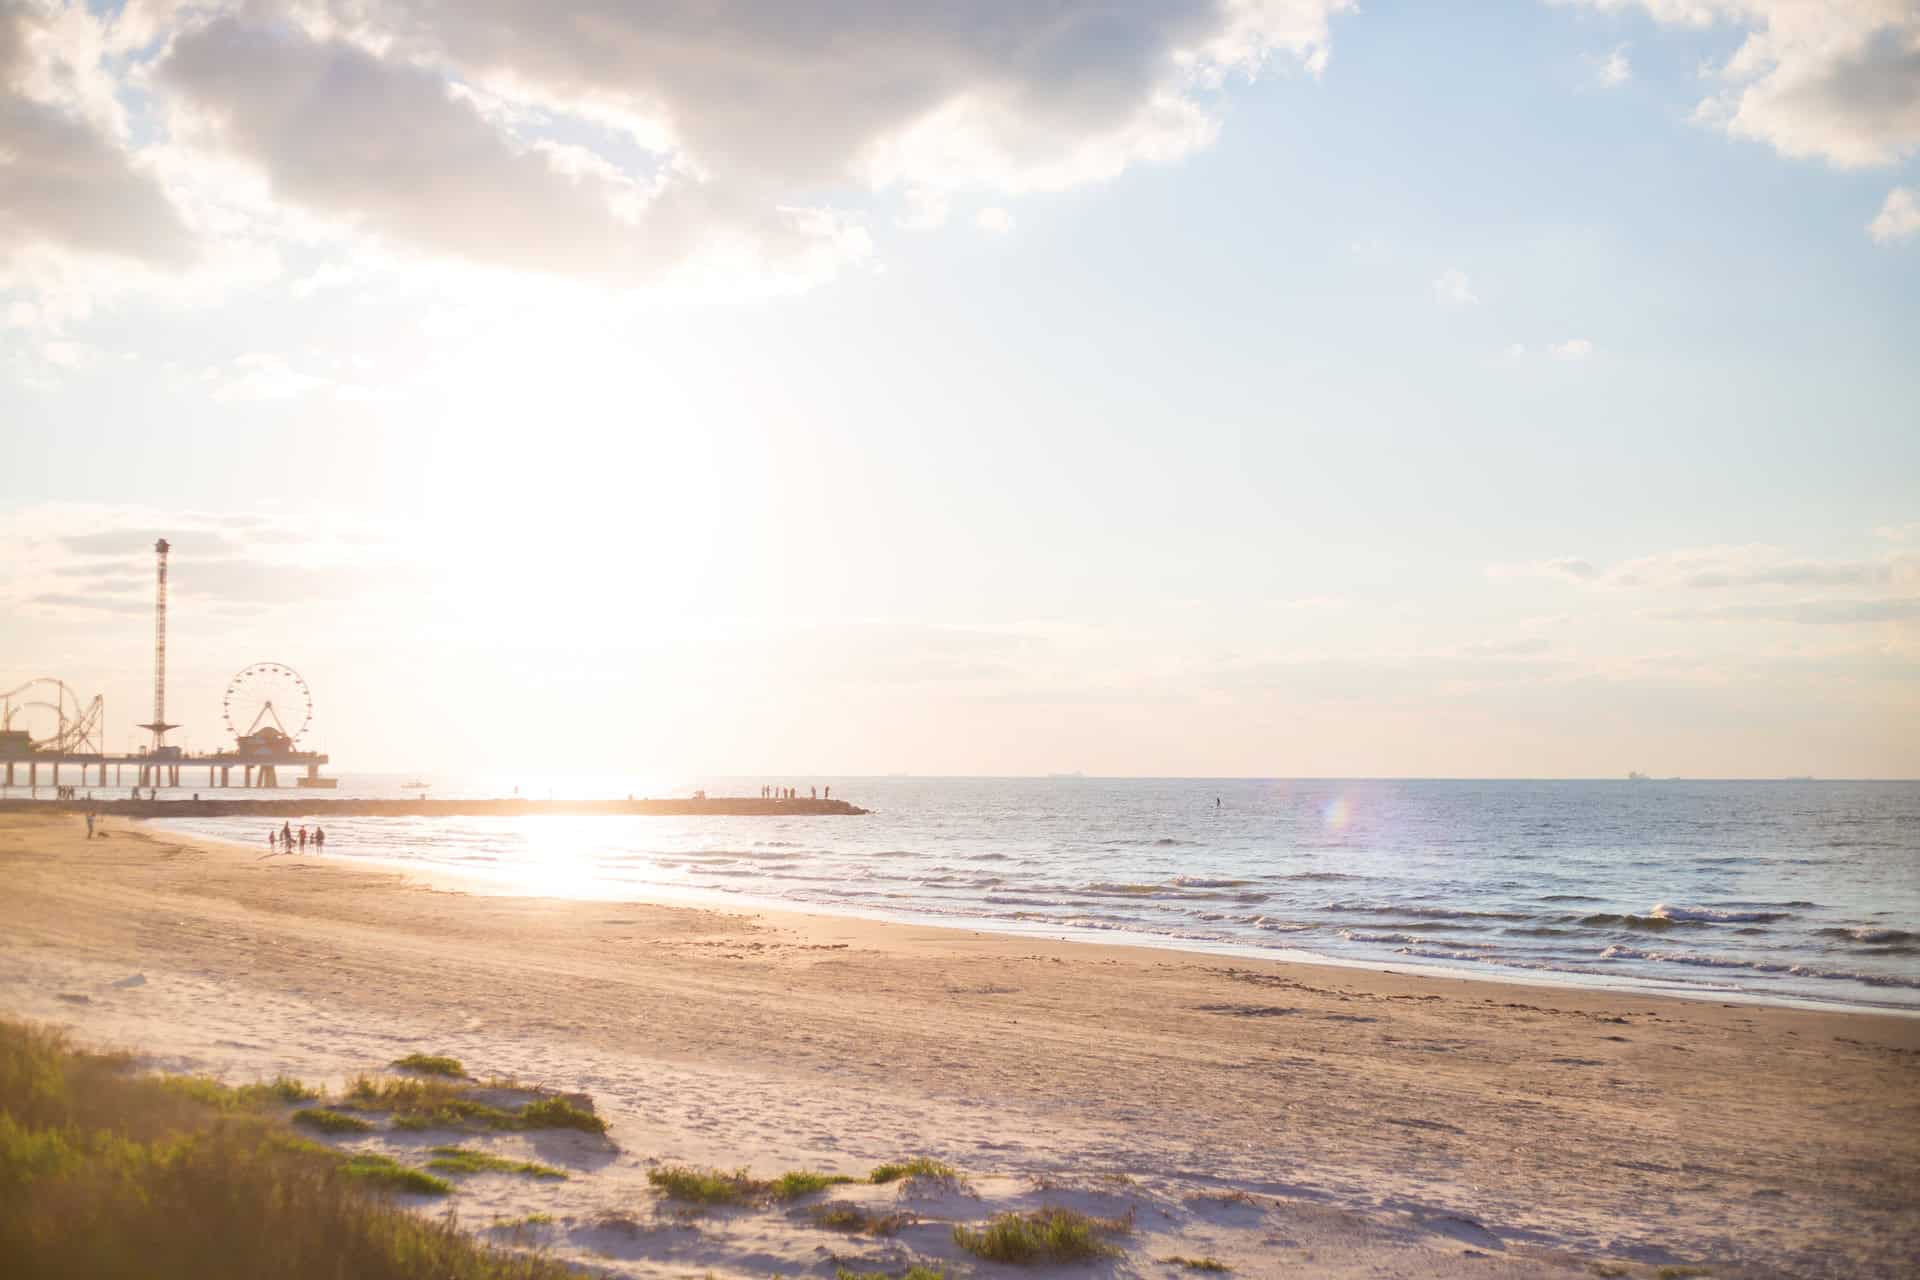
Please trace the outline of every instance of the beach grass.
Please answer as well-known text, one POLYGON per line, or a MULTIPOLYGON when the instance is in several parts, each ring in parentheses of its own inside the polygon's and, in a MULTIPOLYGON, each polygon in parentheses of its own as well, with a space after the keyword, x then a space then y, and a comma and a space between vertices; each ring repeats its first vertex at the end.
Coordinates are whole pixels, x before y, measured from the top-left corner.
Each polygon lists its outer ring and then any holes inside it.
POLYGON ((390 1113, 396 1128, 414 1131, 437 1129, 490 1129, 503 1131, 568 1128, 605 1136, 605 1120, 561 1096, 538 1097, 514 1111, 474 1097, 474 1087, 441 1078, 378 1078, 362 1074, 350 1083, 345 1097, 339 1105, 357 1110, 390 1113))
POLYGON ((453 1190, 452 1185, 444 1179, 399 1163, 387 1156, 374 1153, 356 1153, 348 1158, 342 1168, 345 1175, 380 1189, 426 1195, 447 1195, 453 1190))
POLYGON ((510 1159, 459 1146, 437 1146, 430 1149, 433 1157, 426 1166, 431 1171, 471 1174, 486 1172, 506 1172, 553 1180, 565 1180, 569 1175, 562 1170, 536 1162, 510 1159))
POLYGON ((836 1280, 946 1280, 945 1272, 916 1263, 897 1277, 883 1271, 856 1272, 843 1267, 836 1269, 836 1280))
POLYGON ((158 1075, 153 1077, 161 1087, 208 1107, 223 1111, 256 1110, 267 1106, 317 1100, 321 1094, 295 1079, 280 1075, 270 1082, 231 1086, 207 1076, 195 1075, 158 1075))
POLYGON ((293 1122, 322 1132, 336 1134, 369 1132, 375 1129, 374 1125, 356 1116, 323 1108, 303 1108, 294 1112, 290 1118, 293 1122))
POLYGON ((814 1206, 807 1215, 814 1225, 831 1230, 875 1236, 891 1236, 914 1220, 912 1215, 900 1212, 875 1213, 858 1205, 841 1201, 814 1206))
POLYGON ((606 1122, 591 1111, 580 1108, 562 1097, 550 1096, 525 1104, 517 1114, 518 1127, 532 1129, 568 1128, 601 1135, 606 1133, 606 1122))
POLYGON ((1213 1273, 1227 1273, 1232 1271, 1231 1267, 1210 1256, 1196 1258, 1180 1255, 1172 1255, 1158 1260, 1162 1264, 1182 1267, 1186 1270, 1213 1273))
POLYGON ((814 1171, 801 1170, 784 1173, 771 1182, 771 1193, 776 1200, 789 1201, 820 1192, 830 1187, 855 1182, 853 1178, 843 1175, 832 1175, 814 1171))
POLYGON ((438 1280, 560 1280, 580 1274, 551 1259, 489 1247, 458 1231, 450 1220, 428 1221, 383 1199, 381 1189, 419 1190, 440 1180, 398 1164, 347 1157, 294 1135, 284 1118, 262 1110, 281 1095, 273 1084, 235 1089, 168 1084, 169 1077, 134 1074, 128 1056, 76 1052, 58 1031, 0 1020, 0 1255, 8 1274, 96 1279, 136 1275, 157 1280, 269 1274, 283 1280, 401 1280, 430 1274, 438 1280))
POLYGON ((392 1069, 422 1074, 460 1079, 465 1078, 466 1073, 460 1060, 449 1056, 421 1054, 416 1052, 396 1060, 390 1064, 392 1069))
POLYGON ((1045 1208, 1034 1212, 998 1214, 981 1229, 955 1225, 952 1234, 956 1245, 988 1261, 1022 1264, 1087 1261, 1118 1255, 1120 1251, 1106 1240, 1107 1236, 1128 1232, 1131 1223, 1124 1219, 1100 1219, 1061 1208, 1045 1208))
POLYGON ((961 1178, 954 1168, 942 1161, 930 1157, 920 1156, 902 1161, 885 1163, 873 1169, 869 1175, 869 1182, 876 1184, 885 1184, 909 1178, 922 1178, 955 1185, 961 1178))
POLYGON ((730 1172, 680 1165, 669 1165, 647 1171, 648 1183, 670 1199, 707 1206, 733 1206, 751 1204, 771 1192, 772 1184, 752 1178, 744 1167, 730 1172))

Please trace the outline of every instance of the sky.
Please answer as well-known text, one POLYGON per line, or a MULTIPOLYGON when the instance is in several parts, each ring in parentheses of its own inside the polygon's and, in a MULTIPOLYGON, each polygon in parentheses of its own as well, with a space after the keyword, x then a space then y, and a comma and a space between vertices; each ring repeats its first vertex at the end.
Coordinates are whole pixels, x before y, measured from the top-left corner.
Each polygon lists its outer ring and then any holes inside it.
POLYGON ((309 744, 344 771, 581 770, 609 776, 1053 773, 1199 776, 1920 777, 1920 5, 1911 0, 1523 0, 1452 4, 1281 0, 884 1, 334 0, 95 4, 0 0, 0 692, 45 675, 105 701, 108 746, 132 746, 150 713, 154 538, 172 541, 168 716, 192 751, 223 747, 222 690, 250 662, 289 664, 314 691, 309 744))

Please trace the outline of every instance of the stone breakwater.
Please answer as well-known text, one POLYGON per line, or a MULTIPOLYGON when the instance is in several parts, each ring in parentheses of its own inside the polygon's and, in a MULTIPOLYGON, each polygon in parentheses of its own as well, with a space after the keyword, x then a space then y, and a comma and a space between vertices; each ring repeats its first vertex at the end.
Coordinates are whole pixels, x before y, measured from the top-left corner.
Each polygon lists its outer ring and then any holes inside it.
POLYGON ((763 817, 861 815, 870 811, 841 800, 735 797, 593 800, 477 799, 370 799, 301 797, 266 799, 173 799, 153 800, 111 799, 60 801, 0 798, 0 813, 96 813, 136 818, 250 817, 448 817, 558 815, 579 816, 759 816, 763 817))

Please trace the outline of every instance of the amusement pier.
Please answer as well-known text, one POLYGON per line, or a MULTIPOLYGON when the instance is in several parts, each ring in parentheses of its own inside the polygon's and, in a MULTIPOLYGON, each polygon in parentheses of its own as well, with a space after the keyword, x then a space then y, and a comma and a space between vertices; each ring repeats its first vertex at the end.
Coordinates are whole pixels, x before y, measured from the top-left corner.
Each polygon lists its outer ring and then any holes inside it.
POLYGON ((189 753, 165 740, 179 726, 166 720, 167 607, 169 543, 162 537, 153 546, 156 562, 153 708, 151 722, 136 726, 152 735, 146 750, 112 753, 105 751, 104 700, 98 694, 86 703, 65 681, 45 676, 0 693, 0 811, 85 811, 135 817, 202 817, 268 815, 428 817, 557 814, 582 815, 722 815, 769 816, 862 814, 867 811, 843 801, 799 796, 709 797, 702 791, 686 798, 604 800, 491 799, 269 798, 256 793, 283 787, 281 771, 302 791, 334 790, 338 780, 320 773, 330 757, 299 744, 314 715, 312 695, 303 678, 285 662, 255 662, 232 678, 223 696, 222 716, 234 745, 214 752, 189 753), (248 798, 161 798, 158 790, 196 787, 204 777, 207 792, 244 789, 248 798), (29 791, 25 798, 5 795, 17 787, 29 791), (52 788, 53 797, 39 799, 41 787, 52 788))

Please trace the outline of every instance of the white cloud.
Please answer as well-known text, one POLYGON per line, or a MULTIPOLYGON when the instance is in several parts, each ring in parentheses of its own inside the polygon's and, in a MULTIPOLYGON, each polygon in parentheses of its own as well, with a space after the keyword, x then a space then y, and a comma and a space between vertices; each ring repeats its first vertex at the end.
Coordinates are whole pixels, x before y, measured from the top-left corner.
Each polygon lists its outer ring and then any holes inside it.
POLYGON ((988 207, 980 209, 974 219, 976 226, 983 231, 997 235, 1006 235, 1014 229, 1015 223, 1013 216, 1003 208, 995 207, 988 207))
POLYGON ((948 192, 928 187, 911 187, 903 195, 906 211, 896 220, 898 226, 911 230, 935 230, 945 225, 949 216, 951 200, 948 192))
POLYGON ((1630 81, 1632 77, 1632 69, 1627 54, 1627 45, 1623 44, 1615 47, 1604 59, 1597 60, 1596 77, 1601 87, 1609 89, 1616 88, 1630 81))
POLYGON ((1563 557, 1554 559, 1492 565, 1487 568, 1487 576, 1497 579, 1550 578, 1584 583, 1593 581, 1601 572, 1590 560, 1574 557, 1563 557))
POLYGON ((1643 10, 1660 24, 1705 29, 1726 22, 1746 32, 1731 56, 1707 73, 1725 87, 1698 103, 1696 119, 1736 136, 1761 141, 1792 157, 1820 157, 1841 168, 1887 167, 1920 149, 1920 7, 1911 0, 1848 0, 1842 3, 1813 0, 1549 0, 1558 5, 1579 5, 1604 11, 1643 10))
POLYGON ((1570 557, 1492 565, 1487 576, 1497 579, 1550 578, 1607 588, 1670 591, 1732 591, 1772 588, 1823 588, 1836 590, 1920 586, 1920 553, 1900 552, 1873 559, 1826 560, 1795 556, 1773 546, 1756 544, 1679 549, 1624 561, 1604 568, 1585 558, 1570 557))
POLYGON ((123 125, 113 106, 102 106, 95 79, 76 70, 72 45, 83 45, 88 19, 72 10, 46 12, 13 0, 0 0, 0 288, 19 283, 32 270, 31 257, 74 255, 178 266, 192 255, 192 237, 154 176, 139 164, 118 133, 123 125))
POLYGON ((1470 305, 1479 302, 1473 291, 1470 279, 1466 273, 1458 269, 1449 269, 1434 280, 1433 285, 1438 301, 1445 305, 1470 305))
POLYGON ((1868 226, 1868 233, 1877 243, 1890 244, 1910 238, 1920 231, 1920 193, 1903 186, 1891 189, 1877 215, 1868 226))
POLYGON ((1550 354, 1559 360, 1582 360, 1593 354, 1594 346, 1590 340, 1583 338, 1572 338, 1553 344, 1549 348, 1550 354))
MULTIPOLYGON (((0 284, 40 298, 61 287, 73 313, 126 283, 78 278, 47 252, 132 258, 177 270, 196 253, 219 264, 219 279, 250 279, 288 243, 410 266, 422 256, 629 287, 767 279, 782 289, 816 283, 872 249, 858 218, 821 202, 897 195, 902 227, 941 226, 952 199, 1067 188, 1187 154, 1217 136, 1222 85, 1291 66, 1316 75, 1328 64, 1330 19, 1354 0, 1175 0, 1116 8, 1100 0, 986 0, 959 8, 933 0, 852 0, 823 9, 756 0, 716 8, 700 0, 623 7, 600 0, 302 0, 288 2, 129 0, 116 15, 70 0, 0 0, 0 284), (136 92, 156 129, 131 130, 120 102, 136 92)), ((305 264, 310 289, 330 278, 305 264)))

